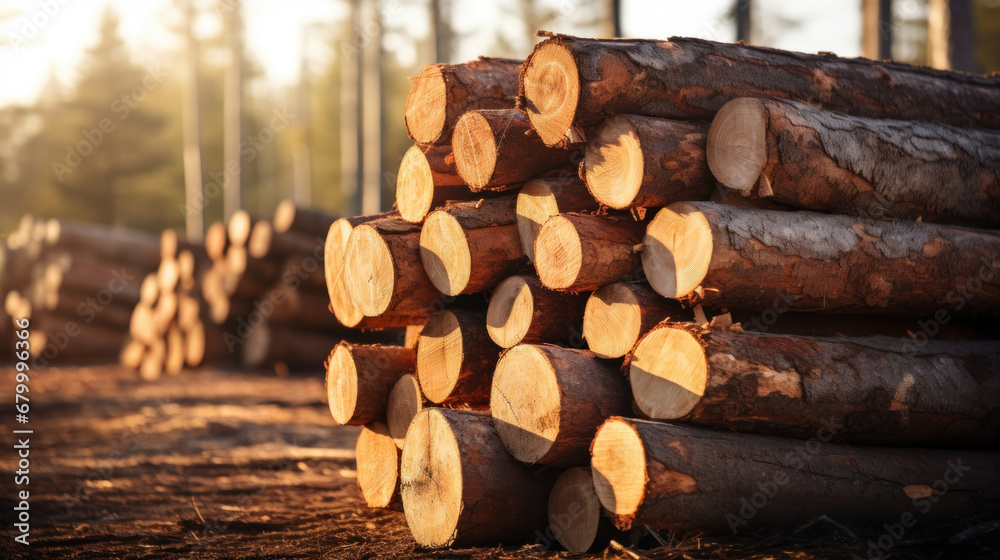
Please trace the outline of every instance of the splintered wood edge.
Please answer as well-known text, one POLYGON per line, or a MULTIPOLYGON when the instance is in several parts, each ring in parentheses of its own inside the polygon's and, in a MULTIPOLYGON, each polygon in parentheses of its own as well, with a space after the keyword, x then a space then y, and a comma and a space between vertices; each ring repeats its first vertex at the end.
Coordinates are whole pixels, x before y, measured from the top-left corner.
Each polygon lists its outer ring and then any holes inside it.
POLYGON ((654 329, 645 335, 636 347, 629 364, 629 378, 636 406, 648 417, 653 419, 670 420, 680 418, 692 411, 704 394, 708 379, 707 361, 703 347, 693 335, 684 330, 666 327, 654 329))
POLYGON ((591 469, 584 467, 573 467, 563 472, 556 481, 551 491, 548 502, 548 510, 549 524, 557 540, 571 553, 586 553, 596 539, 601 515, 600 502, 595 491, 591 469))
POLYGON ((459 379, 464 356, 463 335, 459 321, 451 311, 446 310, 437 314, 428 321, 421 332, 416 353, 417 367, 417 374, 423 394, 432 402, 441 403, 450 397, 459 379))
POLYGON ((362 321, 364 316, 353 303, 347 291, 344 265, 348 239, 353 229, 352 225, 347 219, 341 218, 332 224, 328 233, 324 247, 324 270, 330 303, 330 308, 339 322, 346 327, 354 327, 362 321))
POLYGON ((396 203, 401 217, 405 220, 412 223, 420 223, 431 209, 433 203, 434 187, 432 171, 424 153, 418 146, 413 146, 406 151, 400 165, 396 185, 396 203))
POLYGON ((438 141, 442 134, 446 120, 447 104, 447 87, 439 65, 426 65, 414 79, 406 98, 404 118, 406 127, 409 134, 414 141, 422 143, 433 143, 438 141))
POLYGON ((464 114, 456 124, 452 140, 453 153, 458 174, 472 190, 484 188, 491 180, 496 166, 497 150, 496 142, 492 129, 488 120, 476 111, 471 111, 464 114))
POLYGON ((522 341, 529 331, 532 322, 534 302, 531 288, 522 276, 513 276, 503 281, 496 289, 490 301, 487 313, 487 330, 490 337, 500 348, 510 348, 522 341))
POLYGON ((605 422, 598 430, 592 444, 592 458, 591 463, 594 488, 601 505, 612 514, 624 516, 634 515, 644 499, 647 476, 646 471, 646 458, 643 442, 633 427, 624 420, 613 418, 605 422))
POLYGON ((723 106, 712 121, 706 140, 706 158, 710 169, 715 177, 725 186, 743 192, 750 191, 758 181, 767 158, 765 108, 760 100, 752 98, 738 98, 723 106))
POLYGON ((343 266, 347 293, 355 307, 365 316, 372 317, 378 316, 385 312, 391 303, 395 291, 396 271, 391 252, 379 233, 376 229, 366 224, 361 224, 353 229, 349 238, 343 266))
POLYGON ((641 313, 638 300, 627 284, 615 283, 603 287, 592 293, 586 303, 583 324, 583 337, 587 342, 589 349, 601 358, 619 358, 628 353, 639 339, 641 326, 641 313))
POLYGON ((517 460, 527 463, 534 463, 544 458, 552 447, 560 431, 559 410, 561 399, 556 373, 545 351, 535 345, 519 345, 505 352, 496 366, 491 388, 490 411, 499 436, 507 449, 517 460))
POLYGON ((413 418, 423 409, 421 387, 416 377, 411 374, 404 374, 396 383, 389 395, 386 416, 389 432, 396 446, 402 449, 406 434, 413 418))
POLYGON ((572 286, 578 277, 581 270, 583 257, 582 246, 579 235, 573 222, 561 215, 557 215, 548 219, 539 231, 535 244, 535 267, 542 284, 551 289, 556 290, 566 289, 572 286))
POLYGON ((428 547, 443 547, 454 541, 463 504, 462 462, 457 440, 445 415, 439 409, 425 408, 413 419, 403 446, 400 478, 403 507, 407 523, 414 538, 420 545, 428 547))
POLYGON ((599 127, 593 139, 588 143, 584 160, 585 178, 588 189, 597 201, 612 208, 619 209, 629 208, 640 191, 644 170, 644 158, 639 138, 634 127, 625 116, 616 116, 609 119, 599 127))
POLYGON ((522 251, 530 262, 534 262, 534 244, 540 229, 547 219, 559 213, 558 204, 547 181, 535 179, 526 183, 519 193, 516 200, 516 220, 522 251))
POLYGON ((445 295, 453 296, 461 294, 468 284, 471 274, 471 254, 464 230, 456 218, 445 211, 435 211, 428 215, 422 227, 419 243, 421 259, 426 273, 435 287, 445 295))
POLYGON ((580 80, 577 65, 570 50, 559 42, 551 40, 538 46, 525 63, 522 77, 523 91, 526 102, 525 109, 532 126, 546 145, 552 146, 566 142, 571 137, 569 133, 574 121, 580 94, 580 80))
POLYGON ((670 298, 682 298, 699 286, 707 274, 713 251, 712 232, 707 220, 697 207, 687 202, 680 202, 661 209, 647 227, 641 258, 644 270, 652 288, 662 296, 670 298))
POLYGON ((332 417, 337 424, 344 425, 350 422, 355 412, 358 390, 357 370, 349 344, 340 343, 333 350, 328 360, 326 382, 328 402, 332 417))
POLYGON ((356 447, 357 481, 368 507, 381 508, 389 505, 396 490, 399 476, 399 450, 393 440, 386 425, 378 422, 373 422, 363 427, 358 437, 356 447))

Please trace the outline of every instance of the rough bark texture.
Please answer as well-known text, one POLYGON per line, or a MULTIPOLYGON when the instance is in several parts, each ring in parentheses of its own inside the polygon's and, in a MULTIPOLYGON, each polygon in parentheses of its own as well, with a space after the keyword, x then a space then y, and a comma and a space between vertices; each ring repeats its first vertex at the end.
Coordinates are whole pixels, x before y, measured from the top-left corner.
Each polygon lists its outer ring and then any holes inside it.
MULTIPOLYGON (((526 77, 530 78, 538 51, 553 43, 568 50, 578 69, 566 77, 577 82, 566 86, 578 90, 579 99, 565 128, 576 127, 568 138, 565 130, 545 139, 552 145, 569 138, 579 141, 582 133, 618 113, 670 118, 711 118, 726 102, 739 97, 764 97, 793 99, 827 110, 869 117, 941 122, 958 126, 1000 128, 1000 89, 997 78, 942 71, 906 64, 790 52, 767 48, 675 37, 668 40, 597 40, 558 35, 538 44, 521 69, 518 105, 528 111, 534 124, 541 107, 559 107, 561 99, 534 99, 526 93, 526 77)), ((551 92, 551 88, 537 87, 537 92, 551 92)))
POLYGON ((516 208, 518 230, 523 252, 530 261, 534 261, 534 242, 541 227, 548 218, 559 213, 582 212, 591 212, 599 210, 600 205, 587 190, 584 182, 575 175, 567 173, 563 176, 535 179, 527 182, 518 194, 516 208))
POLYGON ((416 362, 415 350, 396 346, 368 345, 356 345, 341 341, 332 351, 328 360, 326 384, 330 396, 336 396, 338 389, 335 379, 331 388, 331 377, 335 372, 330 372, 333 355, 341 348, 347 351, 355 367, 357 393, 355 397, 353 414, 350 419, 342 424, 363 425, 378 419, 384 419, 389 395, 393 387, 400 377, 415 370, 416 362))
MULTIPOLYGON (((644 448, 647 481, 641 504, 635 514, 616 517, 619 527, 647 525, 655 529, 725 532, 779 526, 800 526, 804 521, 823 515, 841 522, 859 520, 899 523, 908 519, 921 521, 995 510, 1000 506, 1000 454, 983 452, 863 447, 818 442, 818 446, 795 440, 708 430, 671 424, 616 418, 605 423, 624 422, 634 429, 644 448)), ((595 485, 601 486, 603 475, 595 465, 595 485)), ((612 510, 614 505, 602 499, 602 504, 612 510)))
MULTIPOLYGON (((461 403, 479 405, 489 403, 492 375, 500 354, 501 349, 491 341, 486 329, 486 319, 484 314, 455 309, 442 312, 451 314, 458 323, 458 333, 450 333, 461 341, 461 358, 457 378, 450 395, 443 399, 436 395, 430 400, 442 404, 452 404, 461 403)), ((451 376, 452 372, 445 373, 439 370, 444 365, 448 365, 449 360, 440 355, 437 360, 424 361, 427 357, 422 360, 421 351, 429 346, 424 343, 427 336, 431 336, 428 330, 433 328, 434 319, 432 317, 418 341, 417 354, 417 376, 423 386, 430 376, 446 375, 451 376), (437 366, 429 368, 421 368, 422 363, 437 366), (443 357, 445 364, 439 362, 443 357)), ((433 336, 439 336, 443 334, 435 332, 433 336)))
POLYGON ((762 113, 765 129, 766 159, 757 184, 747 194, 756 197, 768 197, 779 203, 820 211, 878 218, 921 219, 925 221, 988 227, 1000 226, 1000 133, 978 129, 960 128, 934 123, 867 119, 822 111, 801 103, 766 100, 741 100, 733 103, 753 105, 762 113))
POLYGON ((572 224, 579 242, 579 261, 573 256, 568 259, 561 258, 564 253, 559 248, 550 252, 544 224, 536 241, 536 255, 535 266, 542 283, 549 288, 576 292, 595 290, 605 285, 634 275, 641 265, 641 255, 635 248, 641 243, 645 229, 645 222, 637 221, 629 216, 600 216, 570 213, 552 217, 546 224, 550 224, 555 220, 565 220, 572 224), (576 271, 575 278, 568 284, 564 281, 551 279, 564 276, 569 279, 564 270, 576 271))
MULTIPOLYGON (((702 213, 711 232, 711 259, 699 290, 688 299, 711 306, 766 310, 781 295, 791 309, 806 311, 888 313, 903 315, 933 315, 944 324, 955 314, 1000 315, 1000 237, 992 232, 913 222, 889 222, 813 213, 739 209, 710 202, 673 204, 669 209, 702 213)), ((655 286, 650 266, 644 261, 646 272, 655 286)), ((647 239, 645 252, 655 241, 647 239)))
POLYGON ((509 59, 482 57, 476 60, 461 64, 434 64, 423 68, 416 78, 407 98, 405 123, 410 136, 415 142, 444 144, 450 142, 455 125, 464 112, 480 109, 505 109, 514 107, 517 94, 517 78, 522 61, 509 59), (429 126, 415 121, 430 118, 441 119, 436 113, 439 109, 422 106, 417 86, 420 80, 443 80, 443 104, 444 114, 438 134, 415 134, 416 127, 425 128, 429 126))
POLYGON ((716 184, 705 158, 705 148, 708 125, 697 121, 680 121, 630 115, 619 115, 604 122, 588 144, 583 167, 588 188, 595 199, 612 208, 661 207, 678 201, 695 200, 707 200, 713 194, 716 184))

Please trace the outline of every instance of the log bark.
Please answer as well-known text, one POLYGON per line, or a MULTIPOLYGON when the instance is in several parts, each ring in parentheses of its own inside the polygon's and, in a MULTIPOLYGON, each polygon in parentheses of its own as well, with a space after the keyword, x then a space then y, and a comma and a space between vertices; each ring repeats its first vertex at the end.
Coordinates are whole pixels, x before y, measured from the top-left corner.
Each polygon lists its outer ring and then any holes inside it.
POLYGON ((486 328, 491 339, 502 348, 510 348, 518 344, 547 342, 572 346, 582 345, 581 332, 583 311, 586 301, 586 295, 551 290, 543 286, 537 277, 520 275, 508 278, 497 287, 490 300, 486 318, 486 328))
POLYGON ((587 300, 583 320, 582 332, 588 348, 601 358, 621 358, 632 350, 641 337, 658 323, 669 318, 674 321, 691 320, 691 312, 686 310, 677 302, 660 296, 646 284, 624 283, 614 283, 603 287, 591 294, 587 300))
POLYGON ((542 283, 550 289, 576 292, 593 290, 616 281, 634 276, 640 267, 641 255, 635 248, 641 244, 646 223, 627 216, 600 216, 580 214, 561 214, 548 219, 540 230, 535 245, 535 268, 542 283))
POLYGON ((546 345, 519 345, 505 352, 497 364, 492 386, 490 409, 500 438, 513 457, 527 463, 538 463, 553 466, 572 466, 586 463, 590 444, 597 427, 610 416, 625 414, 631 412, 631 400, 626 381, 614 363, 600 360, 591 352, 546 345))
POLYGON ((357 479, 363 498, 369 508, 385 508, 399 501, 399 471, 400 451, 395 444, 386 425, 379 422, 374 422, 364 426, 359 434, 356 446, 357 479))
POLYGON ((332 347, 340 342, 340 336, 269 322, 264 318, 258 325, 250 327, 249 333, 242 339, 241 362, 246 368, 255 369, 265 366, 282 363, 292 369, 319 370, 332 347))
POLYGON ((826 112, 798 102, 740 98, 725 105, 713 121, 708 137, 708 161, 715 176, 724 184, 749 197, 769 199, 782 204, 819 211, 877 218, 913 219, 970 226, 995 227, 1000 223, 1000 132, 920 122, 862 118, 826 112))
POLYGON ((259 259, 270 259, 277 260, 287 257, 309 257, 322 258, 323 245, 326 235, 316 237, 293 230, 282 232, 275 231, 273 226, 268 220, 259 220, 253 227, 247 243, 247 249, 249 256, 259 259))
POLYGON ((527 267, 527 262, 520 248, 515 220, 515 195, 485 200, 455 203, 433 212, 425 219, 420 236, 420 254, 423 268, 433 284, 440 292, 450 296, 480 292, 493 287, 503 279, 527 267))
POLYGON ((48 312, 33 311, 30 318, 29 356, 35 359, 31 365, 37 369, 53 365, 65 365, 115 362, 127 339, 127 333, 122 329, 115 329, 87 323, 77 317, 59 315, 48 312))
POLYGON ((129 302, 117 302, 101 295, 83 294, 66 288, 53 293, 46 305, 33 305, 34 309, 53 311, 56 314, 69 317, 76 317, 79 322, 87 324, 95 324, 122 331, 127 331, 134 305, 129 302))
POLYGON ((427 144, 446 144, 451 141, 454 128, 460 117, 468 111, 483 109, 508 109, 514 107, 517 94, 517 83, 521 60, 481 57, 477 60, 461 64, 433 64, 424 67, 414 80, 407 97, 405 111, 405 123, 409 136, 416 142, 427 144))
POLYGON ((913 222, 889 222, 814 213, 742 209, 706 202, 677 203, 660 211, 647 229, 642 255, 643 266, 651 286, 662 295, 714 307, 765 310, 781 295, 790 309, 805 311, 878 313, 905 315, 937 314, 940 322, 947 322, 952 314, 1000 315, 1000 237, 992 232, 913 222))
POLYGON ((94 260, 81 255, 63 254, 51 255, 44 270, 44 284, 51 290, 69 289, 73 291, 97 295, 103 292, 111 295, 114 301, 125 304, 133 304, 139 301, 139 292, 146 269, 141 269, 129 264, 120 264, 113 262, 94 260))
POLYGON ((425 326, 418 341, 416 357, 417 374, 423 394, 433 403, 463 403, 477 405, 489 402, 492 375, 500 354, 500 348, 491 342, 486 331, 486 317, 482 314, 457 309, 443 311, 431 318, 425 326))
POLYGON ((404 374, 394 385, 389 395, 387 403, 386 420, 387 430, 397 448, 402 449, 407 432, 413 419, 423 408, 424 399, 417 377, 411 374, 404 374))
POLYGON ((587 145, 583 169, 588 190, 598 202, 616 209, 665 206, 674 202, 692 200, 708 200, 715 190, 716 182, 707 164, 705 150, 708 125, 697 121, 680 121, 630 115, 617 115, 603 122, 587 145))
POLYGON ((352 303, 364 316, 377 317, 389 312, 394 315, 412 316, 422 314, 440 294, 425 272, 421 262, 420 227, 395 218, 389 218, 360 224, 353 229, 348 239, 343 268, 345 286, 352 303))
POLYGON ((689 323, 663 324, 645 335, 627 361, 634 400, 646 417, 734 430, 808 439, 827 432, 829 440, 870 445, 993 446, 1000 444, 1000 342, 953 342, 933 341, 918 349, 911 340, 885 337, 845 338, 803 337, 705 329, 689 323))
POLYGON ((491 544, 517 545, 532 539, 535 531, 546 524, 545 503, 554 478, 552 470, 537 472, 511 458, 503 446, 488 414, 429 407, 416 416, 404 444, 401 469, 401 495, 408 526, 418 544, 425 547, 468 546, 491 544))
POLYGON ((1000 128, 1000 89, 996 78, 935 70, 906 64, 805 54, 766 48, 674 37, 667 41, 651 40, 599 40, 557 35, 537 45, 524 64, 519 79, 519 106, 526 110, 533 126, 548 146, 586 141, 588 132, 616 113, 675 119, 710 119, 727 102, 739 97, 762 97, 798 100, 823 109, 866 117, 929 121, 969 127, 1000 128))
POLYGON ((532 128, 525 113, 517 109, 471 111, 462 116, 456 126, 452 145, 457 170, 460 176, 473 191, 486 190, 508 190, 523 182, 537 177, 549 171, 570 166, 576 156, 573 151, 546 147, 532 128))
POLYGON ((721 533, 782 526, 800 526, 804 520, 824 515, 842 522, 854 521, 907 523, 994 511, 1000 506, 1000 454, 991 452, 879 448, 816 442, 816 446, 797 440, 708 430, 701 428, 613 417, 600 427, 594 440, 592 466, 597 495, 621 528, 646 525, 650 528, 721 533))
POLYGON ((272 220, 273 228, 276 233, 283 233, 293 231, 312 238, 325 238, 332 224, 336 221, 337 217, 315 208, 305 208, 296 206, 293 201, 287 199, 279 203, 275 210, 272 220))
POLYGON ((44 222, 44 234, 46 245, 53 248, 71 251, 77 256, 88 255, 95 259, 113 263, 128 264, 130 268, 147 271, 156 269, 160 261, 159 240, 157 236, 136 230, 111 228, 107 226, 51 219, 44 222))
POLYGON ((602 515, 600 502, 595 491, 591 469, 587 467, 573 467, 563 472, 557 479, 549 496, 548 507, 549 527, 553 535, 566 550, 572 553, 586 553, 594 543, 601 528, 602 515))
POLYGON ((519 237, 523 252, 530 262, 534 262, 534 245, 538 232, 547 219, 560 213, 583 212, 596 212, 601 206, 587 190, 584 182, 576 176, 566 174, 566 176, 535 179, 527 182, 518 194, 515 211, 519 237))
POLYGON ((340 425, 362 425, 384 417, 390 392, 401 376, 415 371, 416 359, 415 350, 394 346, 366 345, 354 345, 344 341, 335 346, 328 359, 326 381, 329 405, 334 421, 340 425))
POLYGON ((329 309, 325 295, 302 287, 295 289, 290 284, 280 283, 262 295, 260 305, 255 306, 262 313, 267 314, 272 322, 286 324, 345 337, 350 332, 341 326, 329 309))
POLYGON ((396 183, 396 206, 402 219, 412 223, 421 223, 426 215, 434 208, 443 204, 448 200, 457 200, 479 198, 465 184, 457 172, 451 146, 447 145, 422 147, 418 145, 408 149, 401 162, 396 183))

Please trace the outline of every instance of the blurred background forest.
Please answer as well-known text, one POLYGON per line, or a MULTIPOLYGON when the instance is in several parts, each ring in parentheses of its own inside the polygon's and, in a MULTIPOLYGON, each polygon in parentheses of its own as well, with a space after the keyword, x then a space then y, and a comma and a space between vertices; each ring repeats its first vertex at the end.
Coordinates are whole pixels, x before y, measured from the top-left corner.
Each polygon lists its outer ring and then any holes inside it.
POLYGON ((403 124, 403 108, 410 78, 428 62, 462 62, 479 54, 523 58, 530 52, 538 29, 588 36, 665 37, 683 35, 808 51, 833 51, 840 55, 879 57, 976 72, 1000 71, 1000 0, 704 0, 700 2, 619 0, 145 0, 3 0, 0 11, 0 232, 11 231, 23 212, 158 231, 171 226, 198 238, 203 226, 240 208, 267 215, 283 197, 343 214, 374 213, 392 206, 396 167, 410 143, 403 124))

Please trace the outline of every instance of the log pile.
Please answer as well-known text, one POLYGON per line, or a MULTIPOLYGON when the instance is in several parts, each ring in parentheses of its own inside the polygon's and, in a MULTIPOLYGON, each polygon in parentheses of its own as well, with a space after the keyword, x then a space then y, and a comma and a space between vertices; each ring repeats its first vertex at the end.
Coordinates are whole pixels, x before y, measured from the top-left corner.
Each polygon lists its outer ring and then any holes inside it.
POLYGON ((413 82, 404 118, 414 144, 399 169, 397 212, 339 220, 326 236, 326 277, 331 309, 347 327, 422 325, 415 347, 341 344, 327 358, 327 394, 335 422, 366 426, 358 445, 359 484, 370 506, 401 504, 415 541, 425 547, 527 542, 549 534, 574 553, 589 550, 608 517, 620 531, 638 527, 704 531, 739 531, 801 523, 823 515, 848 523, 980 514, 1000 508, 1000 341, 992 324, 1000 314, 1000 236, 998 222, 997 156, 1000 152, 1000 79, 924 69, 907 65, 683 39, 660 41, 582 39, 554 34, 541 42, 523 63, 490 60, 427 67, 413 82), (763 491, 768 505, 748 514, 742 505, 763 491), (941 479, 956 491, 940 492, 941 479))

